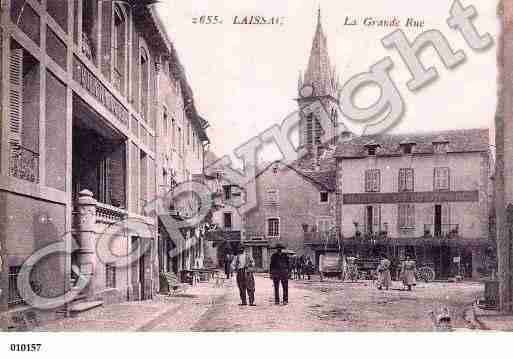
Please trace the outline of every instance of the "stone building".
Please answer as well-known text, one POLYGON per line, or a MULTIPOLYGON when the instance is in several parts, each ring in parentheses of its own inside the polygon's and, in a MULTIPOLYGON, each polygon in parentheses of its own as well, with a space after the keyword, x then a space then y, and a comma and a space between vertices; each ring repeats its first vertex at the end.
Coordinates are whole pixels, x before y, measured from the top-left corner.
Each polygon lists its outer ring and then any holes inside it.
MULTIPOLYGON (((174 49, 149 1, 51 0, 38 1, 12 0, 3 3, 0 32, 1 121, 0 196, 0 254, 3 264, 0 273, 0 311, 6 315, 27 309, 16 286, 18 274, 23 264, 32 254, 57 241, 67 244, 68 255, 49 255, 34 265, 30 279, 32 289, 45 297, 55 297, 65 292, 73 293, 79 279, 89 279, 89 285, 80 293, 87 300, 116 301, 151 298, 158 285, 157 273, 159 265, 152 255, 157 252, 158 233, 165 240, 173 240, 159 230, 155 212, 145 211, 145 207, 163 189, 202 171, 203 146, 208 140, 205 130, 208 123, 197 114, 191 91, 174 49), (104 235, 109 235, 111 252, 123 256, 148 244, 148 249, 127 266, 120 266, 95 254, 95 244, 104 235), (136 219, 142 226, 142 232, 125 232, 124 225, 127 218, 136 219), (70 255, 73 242, 80 247, 70 255)), ((53 311, 37 311, 40 317, 55 315, 53 311)))
POLYGON ((205 251, 205 255, 214 266, 219 267, 223 267, 226 253, 234 253, 235 249, 245 240, 245 217, 241 215, 239 208, 243 205, 245 197, 244 189, 228 180, 226 174, 226 168, 218 158, 210 151, 206 153, 204 182, 209 189, 212 195, 212 211, 210 221, 211 229, 207 237, 207 241, 204 246, 205 251))
POLYGON ((486 260, 493 250, 494 244, 489 238, 489 222, 488 213, 490 184, 489 163, 489 129, 469 129, 428 133, 364 136, 339 144, 335 154, 337 160, 338 190, 342 193, 341 208, 341 227, 345 253, 358 254, 363 257, 375 257, 381 253, 387 253, 393 258, 400 258, 409 255, 416 258, 419 264, 433 265, 438 279, 458 275, 460 268, 469 277, 478 278, 486 273, 486 260))
POLYGON ((298 166, 288 165, 279 161, 276 161, 268 165, 256 175, 255 181, 257 197, 257 207, 245 214, 245 241, 253 247, 253 257, 262 259, 262 268, 268 268, 271 253, 270 249, 278 243, 284 244, 288 250, 294 251, 298 255, 305 255, 318 258, 319 254, 325 250, 324 242, 320 242, 320 248, 305 246, 307 234, 314 235, 332 230, 335 224, 335 208, 336 204, 335 189, 335 172, 329 169, 319 169, 314 171, 300 170, 298 166))
POLYGON ((300 159, 291 163, 278 161, 264 167, 255 177, 258 204, 257 208, 246 214, 246 241, 257 248, 253 250, 254 257, 263 257, 263 267, 267 267, 270 254, 269 248, 279 241, 299 255, 305 254, 311 256, 316 263, 320 254, 335 249, 327 248, 328 237, 338 237, 336 228, 337 216, 336 206, 337 200, 335 181, 335 160, 333 156, 339 133, 350 135, 342 130, 343 125, 339 120, 340 113, 339 104, 339 93, 340 87, 335 66, 331 66, 326 37, 322 25, 320 9, 317 15, 317 22, 306 70, 299 76, 296 100, 300 111, 298 155, 300 159), (307 111, 301 111, 315 103, 321 104, 323 109, 328 115, 327 121, 322 121, 313 113, 306 115, 307 111), (329 236, 325 237, 325 232, 330 232, 329 236))

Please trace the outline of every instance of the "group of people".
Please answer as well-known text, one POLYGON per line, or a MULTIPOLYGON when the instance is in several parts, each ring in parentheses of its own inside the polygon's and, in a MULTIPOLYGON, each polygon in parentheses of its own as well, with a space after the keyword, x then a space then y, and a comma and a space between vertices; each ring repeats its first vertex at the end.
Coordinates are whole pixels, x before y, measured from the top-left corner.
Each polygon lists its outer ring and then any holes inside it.
MULTIPOLYGON (((306 274, 309 280, 313 270, 313 265, 310 258, 298 257, 290 261, 288 255, 283 252, 284 246, 279 243, 276 247, 276 252, 272 254, 270 262, 270 277, 273 283, 274 291, 274 304, 280 305, 280 285, 282 290, 282 305, 288 305, 288 281, 292 271, 294 279, 299 279, 306 274)), ((237 285, 239 290, 241 303, 238 305, 245 306, 249 304, 251 306, 256 306, 255 299, 255 280, 254 276, 255 266, 255 262, 252 256, 248 252, 244 251, 244 247, 239 246, 235 252, 235 255, 228 253, 225 258, 225 273, 227 278, 231 277, 232 273, 235 273, 237 285)), ((382 253, 380 262, 377 268, 378 279, 377 280, 377 288, 380 290, 384 289, 389 290, 392 285, 391 268, 392 262, 382 253)), ((416 279, 415 277, 416 265, 414 260, 407 256, 400 266, 400 273, 399 278, 407 290, 411 291, 412 287, 416 285, 416 279)))
MULTIPOLYGON (((235 273, 236 279, 241 301, 240 306, 247 306, 249 301, 249 306, 256 306, 255 299, 255 281, 254 277, 255 263, 253 257, 240 246, 236 251, 236 255, 227 254, 225 258, 225 270, 227 278, 230 278, 231 274, 235 273)), ((271 256, 270 267, 270 276, 273 282, 275 304, 280 305, 280 284, 282 288, 282 305, 288 305, 288 282, 290 270, 289 256, 283 252, 284 246, 279 244, 275 247, 278 250, 271 256)))
MULTIPOLYGON (((402 282, 404 286, 408 291, 412 291, 412 287, 416 285, 416 276, 415 278, 416 265, 415 261, 408 256, 406 256, 406 259, 401 263, 400 267, 400 271, 399 278, 402 282)), ((377 280, 377 287, 380 291, 381 289, 389 290, 392 284, 391 273, 391 262, 386 255, 382 254, 381 256, 381 260, 377 268, 378 279, 377 280)))
POLYGON ((302 256, 295 256, 291 258, 291 279, 303 280, 306 276, 309 281, 314 271, 314 266, 310 257, 302 256))

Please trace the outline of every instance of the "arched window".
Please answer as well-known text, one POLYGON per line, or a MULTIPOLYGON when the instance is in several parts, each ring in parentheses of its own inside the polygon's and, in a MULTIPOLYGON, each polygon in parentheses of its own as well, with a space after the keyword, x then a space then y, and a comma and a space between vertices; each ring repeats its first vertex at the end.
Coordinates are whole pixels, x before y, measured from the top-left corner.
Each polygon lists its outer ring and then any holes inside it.
POLYGON ((113 68, 113 83, 117 90, 124 94, 126 78, 126 74, 125 67, 126 69, 127 37, 127 16, 124 8, 117 4, 116 4, 114 8, 113 35, 112 37, 113 41, 113 60, 112 64, 113 68))
POLYGON ((148 114, 148 106, 149 100, 148 102, 149 90, 149 59, 147 51, 142 47, 140 49, 140 58, 139 62, 140 70, 140 112, 142 117, 145 121, 149 118, 147 116, 148 114))

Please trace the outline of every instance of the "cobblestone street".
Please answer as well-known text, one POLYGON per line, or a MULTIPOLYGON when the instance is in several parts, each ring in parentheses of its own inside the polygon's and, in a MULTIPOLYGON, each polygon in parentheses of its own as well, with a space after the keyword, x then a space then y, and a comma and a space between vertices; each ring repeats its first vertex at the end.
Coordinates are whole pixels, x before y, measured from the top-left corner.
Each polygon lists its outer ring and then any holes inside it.
POLYGON ((420 283, 413 292, 402 291, 398 282, 394 282, 394 289, 387 291, 379 291, 368 281, 357 283, 342 283, 336 280, 327 280, 321 283, 316 277, 311 281, 289 281, 289 302, 288 306, 274 305, 272 282, 266 275, 256 275, 256 307, 239 307, 238 291, 234 280, 226 282, 224 288, 213 288, 213 283, 203 283, 190 289, 186 294, 173 297, 159 296, 154 301, 135 302, 107 305, 81 314, 77 317, 56 321, 39 328, 40 331, 311 331, 432 331, 432 323, 427 313, 431 310, 438 312, 444 306, 449 306, 455 327, 466 327, 462 312, 480 293, 483 287, 476 283, 420 283))

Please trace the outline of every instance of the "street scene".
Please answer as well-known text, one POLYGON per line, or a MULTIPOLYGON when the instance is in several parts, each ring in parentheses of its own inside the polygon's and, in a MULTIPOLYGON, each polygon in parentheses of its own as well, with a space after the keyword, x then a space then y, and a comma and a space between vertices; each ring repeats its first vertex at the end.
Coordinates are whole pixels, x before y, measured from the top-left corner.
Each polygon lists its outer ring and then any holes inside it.
MULTIPOLYGON (((311 280, 290 281, 288 306, 274 305, 272 281, 265 275, 256 275, 255 307, 241 307, 237 288, 233 280, 228 280, 223 288, 216 288, 202 283, 182 294, 170 297, 161 295, 152 301, 117 304, 94 309, 76 318, 63 319, 34 329, 38 331, 204 331, 222 332, 243 331, 247 332, 268 331, 433 331, 434 325, 429 311, 437 311, 436 316, 441 315, 441 308, 448 307, 455 328, 471 330, 476 325, 469 317, 473 302, 480 293, 480 286, 475 283, 437 283, 419 284, 413 292, 403 291, 400 283, 394 282, 394 290, 378 292, 371 282, 345 283, 335 280, 320 281, 318 277, 311 280)), ((492 328, 483 323, 478 324, 480 329, 513 329, 510 322, 508 327, 499 327, 505 323, 490 323, 492 328)))
POLYGON ((160 1, 62 0, 13 0, 2 2, 0 25, 0 98, 0 332, 472 332, 513 331, 513 105, 513 1, 449 1, 434 5, 408 5, 391 15, 385 5, 363 0, 353 5, 329 1, 282 5, 262 16, 263 4, 182 4, 160 1))

